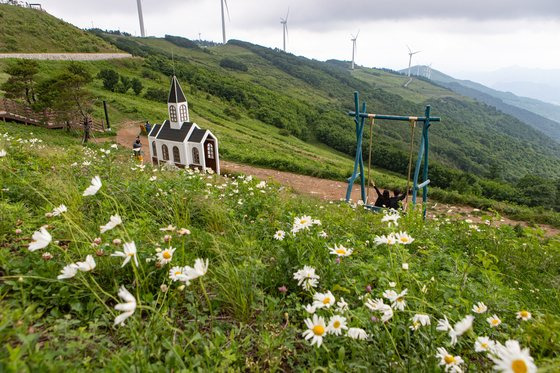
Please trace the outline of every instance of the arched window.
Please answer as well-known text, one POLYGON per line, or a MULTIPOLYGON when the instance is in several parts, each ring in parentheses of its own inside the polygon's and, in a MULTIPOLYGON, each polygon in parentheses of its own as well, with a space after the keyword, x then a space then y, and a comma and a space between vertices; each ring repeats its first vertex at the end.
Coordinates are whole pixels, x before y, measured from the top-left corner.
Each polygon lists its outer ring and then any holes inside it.
POLYGON ((152 143, 152 149, 153 157, 157 157, 157 150, 156 143, 154 140, 152 143))
POLYGON ((184 105, 180 105, 179 109, 180 115, 180 121, 182 122, 186 122, 187 120, 187 109, 186 105, 182 104, 184 105))
POLYGON ((198 164, 200 164, 200 157, 198 148, 193 148, 192 151, 193 159, 193 163, 198 164))
POLYGON ((213 143, 208 143, 207 146, 207 155, 208 159, 214 159, 215 154, 214 153, 214 147, 213 143))
POLYGON ((162 146, 162 152, 163 160, 169 160, 169 155, 168 148, 164 143, 162 146))
POLYGON ((173 149, 173 159, 174 163, 181 163, 181 160, 179 148, 176 146, 174 146, 173 149))
POLYGON ((169 111, 170 119, 172 122, 177 122, 177 114, 175 106, 173 106, 173 105, 169 107, 169 111))

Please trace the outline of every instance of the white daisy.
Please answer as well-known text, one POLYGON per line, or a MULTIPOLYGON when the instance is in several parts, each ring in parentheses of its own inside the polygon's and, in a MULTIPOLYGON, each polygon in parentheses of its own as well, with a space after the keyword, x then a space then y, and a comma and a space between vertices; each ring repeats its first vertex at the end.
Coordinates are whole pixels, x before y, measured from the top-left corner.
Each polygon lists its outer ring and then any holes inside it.
POLYGON ((482 302, 478 302, 477 304, 473 305, 472 311, 475 313, 480 314, 485 313, 487 310, 488 309, 486 305, 482 302))
POLYGON ((52 216, 58 216, 62 214, 63 213, 67 212, 67 207, 63 204, 61 204, 61 205, 53 209, 52 216))
POLYGON ((169 271, 169 276, 172 281, 178 281, 189 282, 187 278, 184 274, 183 271, 183 267, 177 266, 173 266, 169 271))
POLYGON ((476 339, 474 347, 476 352, 492 352, 496 344, 496 342, 487 337, 483 336, 481 336, 476 339))
POLYGON ((523 310, 516 313, 517 320, 518 319, 522 319, 520 320, 526 321, 530 320, 532 318, 532 314, 529 312, 525 310, 523 310))
POLYGON ((57 276, 57 280, 58 278, 59 280, 72 278, 76 275, 78 270, 78 266, 76 264, 72 263, 72 264, 67 265, 61 270, 61 274, 57 276))
POLYGON ((298 285, 303 287, 304 290, 309 290, 317 286, 318 282, 319 276, 315 274, 315 268, 305 265, 304 268, 299 270, 293 274, 293 278, 298 281, 298 285))
POLYGON ((7 153, 3 148, 1 151, 0 149, 0 158, 3 157, 4 157, 8 154, 7 153))
POLYGON ((170 262, 176 249, 177 248, 170 247, 167 249, 165 249, 161 251, 156 254, 160 264, 164 265, 170 262))
POLYGON ((436 330, 445 332, 449 331, 453 329, 446 316, 444 314, 444 319, 442 319, 438 320, 438 323, 436 327, 436 330))
POLYGON ((410 327, 411 330, 417 330, 422 326, 426 326, 431 324, 429 315, 421 314, 415 314, 411 320, 412 321, 412 325, 410 327))
POLYGON ((413 242, 414 240, 412 237, 405 232, 400 232, 396 234, 395 237, 398 243, 405 245, 407 245, 413 242))
POLYGON ((171 231, 171 232, 176 230, 176 227, 170 224, 166 227, 158 229, 161 231, 171 231))
POLYGON ((279 230, 273 235, 274 239, 281 241, 285 238, 285 232, 283 230, 279 230))
POLYGON ((83 262, 77 262, 76 264, 79 270, 82 271, 87 272, 93 270, 96 266, 96 264, 94 259, 92 255, 87 255, 85 261, 83 262))
POLYGON ((347 334, 347 336, 353 339, 360 340, 366 340, 368 337, 366 331, 360 328, 349 328, 347 334))
POLYGON ((95 195, 99 190, 102 186, 102 183, 99 176, 96 176, 92 178, 90 186, 83 192, 83 196, 88 196, 95 195))
POLYGON ((343 313, 349 310, 349 308, 348 304, 344 299, 342 296, 340 299, 341 300, 337 302, 337 306, 336 311, 342 313, 343 313))
POLYGON ((437 352, 436 357, 440 359, 439 365, 444 366, 445 372, 458 372, 456 373, 462 372, 460 365, 464 363, 462 358, 459 356, 454 356, 448 353, 446 349, 442 347, 437 348, 438 354, 437 352))
POLYGON ((111 254, 111 256, 119 257, 123 257, 125 258, 121 267, 123 267, 133 258, 136 265, 138 268, 138 264, 137 251, 134 241, 129 243, 124 243, 123 248, 124 252, 120 251, 114 252, 116 253, 111 254))
POLYGON ((311 345, 316 344, 319 348, 323 342, 323 338, 327 333, 327 329, 324 318, 313 314, 313 319, 306 319, 305 323, 308 329, 302 333, 303 337, 307 340, 311 340, 311 345))
POLYGON ((397 213, 386 213, 381 220, 381 222, 387 222, 389 227, 390 227, 393 225, 398 226, 398 220, 400 217, 401 216, 397 213))
POLYGON ((396 291, 392 290, 386 290, 383 294, 384 297, 388 299, 392 302, 391 306, 396 309, 403 311, 406 305, 406 303, 404 297, 407 293, 408 289, 404 289, 401 293, 396 293, 396 291))
POLYGON ((317 308, 330 308, 334 303, 335 305, 335 298, 331 291, 327 291, 326 293, 320 293, 318 292, 314 294, 313 299, 314 299, 313 306, 317 308))
POLYGON ((33 241, 29 244, 28 249, 28 250, 33 252, 34 251, 47 247, 52 240, 52 237, 47 230, 43 227, 42 227, 32 235, 32 239, 33 241))
POLYGON ((371 300, 373 299, 368 299, 365 304, 370 310, 374 311, 378 311, 382 313, 381 321, 386 322, 390 320, 393 316, 393 310, 391 306, 387 304, 384 304, 383 299, 377 298, 379 299, 371 300))
POLYGON ((134 313, 136 308, 136 300, 132 294, 123 286, 121 286, 117 295, 126 302, 124 303, 120 303, 115 305, 115 309, 119 311, 124 311, 115 318, 114 325, 124 325, 124 321, 134 313))
POLYGON ((112 229, 116 227, 117 225, 122 224, 122 220, 120 216, 118 215, 112 215, 110 218, 109 222, 106 225, 100 226, 100 233, 104 233, 107 231, 112 229))
POLYGON ((183 268, 183 272, 185 276, 186 276, 188 280, 192 280, 205 275, 208 269, 208 260, 207 258, 205 262, 203 259, 198 258, 195 261, 194 267, 186 266, 183 268))
POLYGON ((314 314, 316 311, 316 307, 312 306, 314 305, 309 304, 304 307, 304 308, 306 312, 310 314, 314 314))
POLYGON ((343 329, 348 329, 346 325, 346 318, 338 315, 335 315, 330 318, 328 328, 327 327, 328 333, 329 333, 337 335, 341 335, 343 329))
POLYGON ((346 257, 351 255, 353 251, 353 249, 349 249, 345 247, 342 245, 338 246, 335 244, 333 248, 329 248, 330 252, 330 254, 336 255, 339 257, 346 257))
POLYGON ((527 348, 521 349, 518 341, 512 340, 507 340, 505 346, 500 344, 496 344, 494 354, 490 355, 490 357, 495 363, 494 369, 501 372, 514 373, 536 373, 537 368, 527 348))
POLYGON ((486 320, 492 328, 493 327, 498 327, 501 323, 501 321, 495 313, 493 316, 487 318, 486 320))

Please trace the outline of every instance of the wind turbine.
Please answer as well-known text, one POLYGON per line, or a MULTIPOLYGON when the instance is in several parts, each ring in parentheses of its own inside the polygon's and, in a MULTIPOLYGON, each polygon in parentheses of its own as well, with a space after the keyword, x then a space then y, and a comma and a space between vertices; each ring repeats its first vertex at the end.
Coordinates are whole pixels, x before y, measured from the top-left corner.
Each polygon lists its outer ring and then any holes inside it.
MULTIPOLYGON (((222 30, 223 38, 223 42, 225 45, 227 41, 226 36, 225 24, 224 9, 224 5, 225 3, 225 8, 228 16, 228 20, 230 20, 229 9, 228 10, 227 0, 220 0, 221 2, 221 12, 222 30)), ((139 1, 141 0, 137 0, 139 1)))
POLYGON ((141 37, 145 37, 145 33, 143 17, 141 0, 137 0, 137 4, 138 12, 140 27, 141 37))
POLYGON ((286 40, 288 32, 287 24, 288 20, 289 12, 289 7, 285 18, 280 18, 281 20, 281 22, 280 22, 283 26, 283 51, 286 52, 286 40))
POLYGON ((412 57, 413 55, 422 52, 420 51, 411 52, 413 51, 407 45, 407 47, 409 51, 409 61, 408 72, 407 76, 410 77, 411 73, 411 65, 412 57))
POLYGON ((357 46, 356 42, 360 31, 360 29, 357 34, 354 36, 355 35, 351 35, 351 40, 353 45, 352 50, 352 60, 351 69, 353 70, 355 66, 355 56, 357 52, 357 46))

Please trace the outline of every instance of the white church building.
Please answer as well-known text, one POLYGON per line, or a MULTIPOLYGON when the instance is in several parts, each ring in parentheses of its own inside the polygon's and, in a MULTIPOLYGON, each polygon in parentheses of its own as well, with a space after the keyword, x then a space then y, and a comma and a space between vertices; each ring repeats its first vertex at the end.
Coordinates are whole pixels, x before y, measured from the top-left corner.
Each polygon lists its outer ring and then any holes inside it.
POLYGON ((154 164, 162 164, 166 163, 180 167, 199 168, 202 172, 211 169, 216 173, 220 173, 219 151, 218 140, 209 130, 201 129, 197 124, 190 121, 189 116, 188 102, 176 77, 173 75, 168 100, 168 111, 169 119, 160 124, 154 125, 148 136, 151 159, 154 164))

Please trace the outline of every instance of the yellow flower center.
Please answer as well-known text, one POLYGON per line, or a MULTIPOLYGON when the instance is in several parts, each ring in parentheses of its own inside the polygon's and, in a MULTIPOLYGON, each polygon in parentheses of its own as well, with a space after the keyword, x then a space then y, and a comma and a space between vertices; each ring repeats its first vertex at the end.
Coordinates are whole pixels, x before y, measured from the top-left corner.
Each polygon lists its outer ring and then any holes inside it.
POLYGON ((408 238, 406 237, 402 237, 401 236, 400 241, 404 243, 408 242, 408 238))
POLYGON ((446 355, 444 358, 445 363, 449 365, 450 364, 456 363, 455 362, 455 357, 451 355, 446 355))
POLYGON ((303 225, 307 224, 308 221, 305 219, 301 219, 300 222, 301 225, 303 225))
POLYGON ((523 311, 520 312, 521 317, 523 318, 527 318, 529 315, 529 313, 528 312, 523 310, 523 311))
POLYGON ((182 274, 182 272, 180 271, 176 271, 175 274, 177 276, 182 274))
POLYGON ((497 319, 492 319, 491 323, 493 324, 491 325, 497 325, 499 324, 499 320, 497 319))
POLYGON ((404 302, 404 298, 401 296, 402 297, 398 297, 396 300, 396 302, 400 303, 403 302, 404 302))
POLYGON ((339 328, 341 324, 340 321, 337 320, 333 323, 333 327, 336 329, 338 329, 339 328))
POLYGON ((325 297, 323 300, 323 304, 325 304, 325 305, 330 303, 330 299, 329 297, 325 297))
POLYGON ((342 249, 337 249, 336 252, 337 254, 341 254, 342 255, 346 253, 346 250, 342 249))
POLYGON ((524 360, 518 359, 516 360, 514 360, 511 365, 511 368, 514 373, 526 373, 528 370, 528 368, 524 360))
POLYGON ((163 258, 165 259, 169 259, 171 258, 171 254, 167 251, 164 251, 162 255, 163 258))
POLYGON ((488 350, 488 346, 489 347, 487 343, 481 343, 481 347, 486 350, 487 348, 488 350))
POLYGON ((313 327, 313 332, 315 335, 322 336, 324 334, 325 330, 325 328, 324 327, 320 325, 317 325, 313 327))

